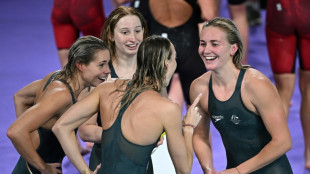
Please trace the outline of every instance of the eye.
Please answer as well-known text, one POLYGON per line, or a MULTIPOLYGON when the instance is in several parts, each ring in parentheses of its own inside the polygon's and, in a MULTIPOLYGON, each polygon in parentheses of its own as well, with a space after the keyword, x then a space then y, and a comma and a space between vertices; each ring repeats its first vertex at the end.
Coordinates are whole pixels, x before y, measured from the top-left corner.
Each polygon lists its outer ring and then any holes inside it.
POLYGON ((97 66, 102 67, 104 66, 108 63, 106 62, 102 62, 97 66))
POLYGON ((200 42, 199 46, 203 46, 202 47, 206 46, 206 43, 202 42, 200 42))
POLYGON ((126 31, 122 31, 121 33, 125 35, 126 35, 130 32, 126 31))
POLYGON ((136 29, 135 32, 137 33, 141 33, 143 31, 140 29, 136 29))

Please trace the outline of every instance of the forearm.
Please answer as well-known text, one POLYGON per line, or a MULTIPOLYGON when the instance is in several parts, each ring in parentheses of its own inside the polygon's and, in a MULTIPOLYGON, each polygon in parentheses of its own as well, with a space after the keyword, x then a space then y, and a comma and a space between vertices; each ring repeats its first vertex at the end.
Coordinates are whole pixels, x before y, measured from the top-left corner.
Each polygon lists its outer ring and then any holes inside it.
POLYGON ((42 172, 43 171, 46 169, 46 164, 43 160, 39 155, 36 150, 31 140, 30 134, 24 134, 20 132, 13 132, 10 130, 8 130, 7 134, 13 144, 15 148, 18 152, 27 162, 38 170, 42 172))
POLYGON ((277 159, 288 151, 291 147, 291 142, 284 141, 282 142, 278 142, 272 141, 266 145, 259 153, 250 159, 246 161, 238 166, 237 167, 241 174, 250 173, 255 171, 269 164, 277 159))
POLYGON ((92 125, 88 124, 89 125, 83 125, 79 127, 79 135, 82 140, 86 142, 90 142, 99 143, 101 142, 102 128, 102 127, 96 125, 92 125))
POLYGON ((37 80, 33 82, 24 87, 15 93, 13 97, 14 101, 16 114, 17 118, 23 113, 30 107, 34 105, 35 101, 36 93, 40 88, 42 80, 37 80))
POLYGON ((17 93, 16 93, 13 98, 15 107, 16 116, 17 118, 28 109, 32 106, 34 105, 35 96, 26 96, 20 95, 17 93))
POLYGON ((58 125, 56 125, 53 127, 53 131, 60 143, 65 153, 74 166, 75 166, 80 173, 86 174, 91 173, 91 172, 88 166, 82 156, 79 150, 77 139, 75 134, 74 130, 70 130, 65 128, 58 125))
POLYGON ((184 137, 187 153, 187 161, 189 168, 190 172, 192 168, 193 158, 193 147, 192 140, 193 136, 194 128, 189 126, 183 126, 183 131, 184 137))
POLYGON ((209 142, 210 141, 204 141, 195 135, 194 134, 193 140, 193 144, 195 153, 198 159, 202 169, 203 170, 205 174, 209 174, 210 173, 215 172, 215 170, 213 164, 212 154, 211 145, 209 142))

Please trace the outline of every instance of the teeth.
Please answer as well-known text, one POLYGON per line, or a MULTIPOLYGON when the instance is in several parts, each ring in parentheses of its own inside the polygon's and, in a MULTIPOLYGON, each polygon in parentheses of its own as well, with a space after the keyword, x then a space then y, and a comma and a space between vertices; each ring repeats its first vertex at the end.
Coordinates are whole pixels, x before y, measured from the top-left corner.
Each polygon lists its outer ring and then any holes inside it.
POLYGON ((137 46, 137 44, 128 44, 129 47, 133 47, 137 46))
POLYGON ((216 56, 208 56, 204 58, 207 60, 212 60, 216 58, 216 56))
POLYGON ((98 77, 99 79, 105 81, 107 79, 103 77, 98 77))

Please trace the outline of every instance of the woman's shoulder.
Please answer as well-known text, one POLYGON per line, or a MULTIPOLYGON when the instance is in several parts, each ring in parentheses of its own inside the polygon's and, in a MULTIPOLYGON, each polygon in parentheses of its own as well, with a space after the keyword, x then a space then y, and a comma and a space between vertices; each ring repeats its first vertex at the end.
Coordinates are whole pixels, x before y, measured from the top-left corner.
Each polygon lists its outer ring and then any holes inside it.
POLYGON ((249 90, 252 92, 257 91, 261 89, 266 89, 266 87, 272 86, 272 83, 268 77, 263 73, 258 70, 253 68, 248 68, 246 72, 244 77, 243 84, 245 87, 245 89, 249 90))
POLYGON ((245 83, 251 83, 249 84, 255 83, 253 84, 258 83, 262 81, 270 81, 270 80, 265 74, 258 70, 253 68, 248 68, 245 74, 244 79, 245 83))
POLYGON ((205 73, 199 77, 194 80, 191 84, 190 89, 190 91, 199 91, 203 90, 207 87, 208 87, 209 82, 210 80, 211 72, 207 72, 205 73))

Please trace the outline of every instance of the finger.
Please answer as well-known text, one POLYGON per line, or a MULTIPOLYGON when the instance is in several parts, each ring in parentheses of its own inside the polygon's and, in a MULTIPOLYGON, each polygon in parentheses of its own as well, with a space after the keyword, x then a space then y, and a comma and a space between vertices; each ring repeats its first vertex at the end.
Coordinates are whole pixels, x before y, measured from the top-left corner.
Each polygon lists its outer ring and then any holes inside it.
POLYGON ((101 166, 101 164, 97 165, 97 166, 95 170, 94 170, 93 174, 97 174, 101 166))
POLYGON ((196 106, 199 102, 202 95, 202 93, 200 93, 196 98, 192 104, 192 106, 196 106))
POLYGON ((61 163, 47 163, 47 164, 52 166, 55 167, 61 167, 61 163))

